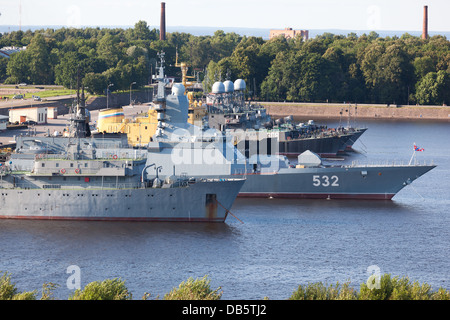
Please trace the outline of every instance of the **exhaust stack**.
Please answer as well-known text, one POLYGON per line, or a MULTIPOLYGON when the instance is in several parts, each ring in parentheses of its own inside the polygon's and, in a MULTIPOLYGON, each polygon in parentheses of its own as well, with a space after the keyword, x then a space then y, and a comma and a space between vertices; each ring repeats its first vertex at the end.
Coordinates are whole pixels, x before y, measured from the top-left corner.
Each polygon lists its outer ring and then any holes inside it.
POLYGON ((423 22, 423 26, 422 39, 428 39, 428 6, 424 6, 423 22))
POLYGON ((166 30, 165 13, 165 2, 161 2, 161 9, 160 26, 160 40, 166 40, 166 30))

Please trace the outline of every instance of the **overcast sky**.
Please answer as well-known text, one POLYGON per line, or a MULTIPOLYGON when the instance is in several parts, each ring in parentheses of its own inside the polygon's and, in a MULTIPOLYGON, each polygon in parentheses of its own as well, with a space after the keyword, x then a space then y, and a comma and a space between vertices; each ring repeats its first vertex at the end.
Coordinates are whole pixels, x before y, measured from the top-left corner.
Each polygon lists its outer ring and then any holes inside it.
MULTIPOLYGON (((291 27, 295 29, 331 29, 354 30, 393 30, 420 31, 422 27, 424 5, 428 5, 429 21, 429 31, 450 31, 450 0, 271 0, 166 0, 166 25, 171 26, 246 27, 253 28, 278 28, 291 27)), ((151 0, 39 0, 0 0, 0 25, 38 25, 47 26, 52 25, 75 26, 133 26, 138 20, 145 20, 151 26, 159 26, 161 1, 151 0)))

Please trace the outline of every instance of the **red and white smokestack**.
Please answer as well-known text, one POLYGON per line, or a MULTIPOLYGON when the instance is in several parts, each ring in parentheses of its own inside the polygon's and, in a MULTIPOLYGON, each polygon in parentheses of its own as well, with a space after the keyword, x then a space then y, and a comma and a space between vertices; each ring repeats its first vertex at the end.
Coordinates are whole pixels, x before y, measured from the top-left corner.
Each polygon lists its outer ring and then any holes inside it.
POLYGON ((428 6, 424 6, 423 26, 422 39, 427 39, 428 37, 428 6))
POLYGON ((161 9, 160 26, 160 40, 166 40, 166 30, 165 13, 165 2, 161 2, 161 9))

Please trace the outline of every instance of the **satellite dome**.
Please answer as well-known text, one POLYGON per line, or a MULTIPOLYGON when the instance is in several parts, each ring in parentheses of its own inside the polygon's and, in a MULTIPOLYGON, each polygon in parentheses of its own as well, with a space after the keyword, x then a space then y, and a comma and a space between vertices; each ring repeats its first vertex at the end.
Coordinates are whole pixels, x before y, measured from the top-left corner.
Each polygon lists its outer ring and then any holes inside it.
POLYGON ((223 83, 225 88, 225 92, 228 93, 230 93, 234 91, 234 85, 232 81, 228 80, 223 83))
POLYGON ((179 96, 184 94, 185 90, 185 88, 183 84, 181 83, 173 83, 172 88, 172 94, 175 95, 179 96))
POLYGON ((244 80, 242 79, 237 79, 234 83, 234 90, 237 91, 242 91, 246 89, 246 84, 244 80))
POLYGON ((226 92, 225 91, 225 87, 223 83, 221 82, 215 82, 212 87, 212 93, 218 94, 226 92))

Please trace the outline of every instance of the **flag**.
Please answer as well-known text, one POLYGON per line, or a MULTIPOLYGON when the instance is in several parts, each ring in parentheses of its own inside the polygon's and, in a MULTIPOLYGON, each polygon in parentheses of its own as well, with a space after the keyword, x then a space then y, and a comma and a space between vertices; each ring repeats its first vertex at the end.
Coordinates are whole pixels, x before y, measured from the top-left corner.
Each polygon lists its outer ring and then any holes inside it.
POLYGON ((424 148, 421 148, 417 147, 414 143, 414 151, 424 151, 424 148))

